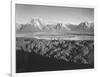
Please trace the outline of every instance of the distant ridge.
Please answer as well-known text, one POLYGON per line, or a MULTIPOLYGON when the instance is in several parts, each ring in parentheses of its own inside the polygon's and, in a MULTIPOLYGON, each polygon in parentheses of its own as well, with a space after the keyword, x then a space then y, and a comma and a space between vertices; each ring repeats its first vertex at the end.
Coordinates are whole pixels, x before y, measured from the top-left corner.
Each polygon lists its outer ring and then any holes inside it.
POLYGON ((24 32, 22 33, 26 32, 27 33, 28 32, 33 33, 42 32, 51 33, 49 32, 56 33, 65 33, 63 34, 69 33, 84 34, 94 34, 94 23, 90 23, 85 21, 86 22, 82 22, 77 25, 71 24, 57 23, 51 23, 53 24, 49 23, 51 24, 47 23, 44 23, 43 20, 42 20, 38 18, 35 18, 31 19, 32 20, 28 23, 26 24, 20 24, 16 23, 16 32, 19 33, 24 32))

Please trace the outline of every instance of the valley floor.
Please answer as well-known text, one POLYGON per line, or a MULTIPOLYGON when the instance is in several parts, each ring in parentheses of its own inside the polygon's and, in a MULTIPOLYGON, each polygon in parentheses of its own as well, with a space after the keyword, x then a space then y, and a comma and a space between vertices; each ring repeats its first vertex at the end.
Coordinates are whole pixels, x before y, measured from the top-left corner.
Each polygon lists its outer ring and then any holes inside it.
POLYGON ((65 70, 82 69, 87 69, 94 68, 94 41, 92 40, 48 40, 32 38, 16 38, 16 72, 18 73, 29 72, 33 72, 48 71, 65 70))

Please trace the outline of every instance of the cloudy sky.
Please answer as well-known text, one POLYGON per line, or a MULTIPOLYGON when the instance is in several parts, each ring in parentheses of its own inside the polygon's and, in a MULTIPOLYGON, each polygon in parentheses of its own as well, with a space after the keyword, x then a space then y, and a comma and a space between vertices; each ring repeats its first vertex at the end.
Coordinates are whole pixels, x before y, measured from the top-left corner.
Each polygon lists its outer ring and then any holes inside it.
POLYGON ((16 4, 16 5, 16 10, 15 8, 16 14, 16 23, 23 24, 30 22, 31 19, 35 17, 43 19, 43 21, 48 22, 61 22, 65 23, 80 24, 78 23, 86 21, 90 22, 93 22, 94 20, 94 9, 92 8, 84 8, 68 7, 61 7, 51 6, 35 5, 18 4, 16 4))

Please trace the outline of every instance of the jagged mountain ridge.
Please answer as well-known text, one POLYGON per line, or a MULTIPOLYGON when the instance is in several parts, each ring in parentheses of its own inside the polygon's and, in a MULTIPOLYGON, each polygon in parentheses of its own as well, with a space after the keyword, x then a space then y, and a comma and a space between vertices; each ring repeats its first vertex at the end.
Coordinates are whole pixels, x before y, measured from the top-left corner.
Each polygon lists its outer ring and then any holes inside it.
POLYGON ((43 23, 43 21, 37 18, 36 19, 32 18, 34 19, 31 19, 30 23, 26 24, 22 24, 18 25, 18 24, 15 26, 19 26, 21 27, 17 27, 17 31, 20 32, 50 32, 65 33, 72 33, 87 34, 93 34, 94 32, 94 23, 82 22, 80 24, 76 25, 71 24, 57 23, 49 24, 43 23))
POLYGON ((86 34, 94 34, 94 23, 82 22, 80 24, 76 25, 70 24, 66 24, 71 30, 77 32, 75 33, 86 34))

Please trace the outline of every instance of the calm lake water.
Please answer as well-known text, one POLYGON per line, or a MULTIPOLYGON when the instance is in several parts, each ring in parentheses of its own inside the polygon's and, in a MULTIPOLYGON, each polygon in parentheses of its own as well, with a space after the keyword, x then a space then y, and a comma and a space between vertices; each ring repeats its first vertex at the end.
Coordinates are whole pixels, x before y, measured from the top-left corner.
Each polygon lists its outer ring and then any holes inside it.
POLYGON ((16 37, 20 37, 33 38, 41 39, 54 40, 54 39, 57 40, 94 40, 94 36, 84 35, 35 35, 31 33, 26 33, 28 34, 16 34, 16 37))

